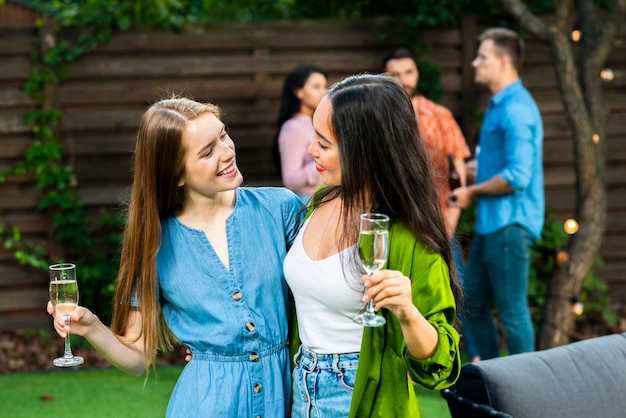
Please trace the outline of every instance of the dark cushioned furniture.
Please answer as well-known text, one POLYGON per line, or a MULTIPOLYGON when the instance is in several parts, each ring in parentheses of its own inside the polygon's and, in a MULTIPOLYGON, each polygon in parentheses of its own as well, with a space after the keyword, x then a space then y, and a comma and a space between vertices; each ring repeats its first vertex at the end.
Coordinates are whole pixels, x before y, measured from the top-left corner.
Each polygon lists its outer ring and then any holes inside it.
POLYGON ((442 395, 446 400, 453 418, 493 417, 534 418, 626 418, 626 333, 588 339, 559 347, 537 352, 514 355, 463 365, 459 379, 453 387, 442 391, 442 395))

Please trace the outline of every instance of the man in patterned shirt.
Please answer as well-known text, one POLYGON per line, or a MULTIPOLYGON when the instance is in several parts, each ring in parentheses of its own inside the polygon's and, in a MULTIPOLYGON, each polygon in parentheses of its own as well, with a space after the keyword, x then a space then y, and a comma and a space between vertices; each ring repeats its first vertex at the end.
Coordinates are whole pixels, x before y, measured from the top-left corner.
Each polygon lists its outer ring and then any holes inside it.
POLYGON ((455 166, 461 177, 461 184, 465 185, 466 170, 465 165, 465 159, 471 155, 463 135, 450 110, 426 98, 418 92, 419 71, 412 55, 407 49, 402 48, 394 51, 383 59, 384 71, 399 82, 411 98, 416 115, 421 138, 427 148, 432 166, 440 201, 446 220, 448 235, 452 239, 459 219, 460 209, 447 206, 447 196, 450 192, 448 184, 448 167, 447 156, 452 153, 455 166))
MULTIPOLYGON (((461 186, 466 184, 466 168, 465 161, 471 154, 464 137, 450 110, 428 99, 419 93, 418 88, 419 72, 414 58, 410 51, 404 48, 395 50, 383 58, 382 62, 384 71, 399 82, 411 98, 416 115, 420 136, 427 149, 441 205, 446 223, 446 229, 450 239, 458 273, 462 279, 463 265, 461 253, 455 235, 461 209, 447 204, 447 197, 450 192, 448 181, 449 170, 448 163, 448 155, 452 155, 455 167, 460 176, 461 186)), ((469 330, 464 328, 464 346, 468 355, 473 362, 479 360, 478 353, 474 348, 469 330)))

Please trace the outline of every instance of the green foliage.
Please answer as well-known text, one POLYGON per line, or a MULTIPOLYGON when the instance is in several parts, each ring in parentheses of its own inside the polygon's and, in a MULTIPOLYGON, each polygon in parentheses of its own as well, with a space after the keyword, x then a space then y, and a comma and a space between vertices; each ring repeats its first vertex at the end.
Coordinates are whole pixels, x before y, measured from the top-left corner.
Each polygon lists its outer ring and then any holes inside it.
POLYGON ((42 345, 46 347, 50 345, 52 335, 50 331, 44 330, 39 330, 38 332, 40 341, 42 345))
POLYGON ((296 1, 292 0, 259 1, 257 0, 234 0, 230 1, 214 0, 198 0, 196 1, 190 1, 190 7, 189 14, 191 22, 196 23, 227 22, 243 22, 269 20, 277 20, 289 17, 290 11, 296 1))
MULTIPOLYGON (((568 257, 567 245, 570 237, 563 228, 563 222, 558 219, 551 209, 546 216, 546 220, 542 234, 542 238, 536 242, 532 249, 529 288, 529 304, 536 324, 540 321, 543 308, 548 290, 548 284, 559 263, 567 261, 568 257)), ((591 268, 584 280, 580 295, 570 295, 571 303, 581 302, 584 308, 583 314, 578 316, 579 321, 592 313, 600 313, 604 321, 611 326, 615 326, 617 321, 615 313, 610 307, 610 300, 607 283, 596 275, 594 268, 591 268)), ((594 263, 594 267, 602 266, 602 260, 598 255, 594 263)))
MULTIPOLYGON (((125 31, 134 25, 149 25, 165 29, 179 29, 186 23, 235 22, 288 19, 317 19, 321 18, 344 19, 384 16, 403 17, 412 28, 434 27, 458 27, 463 13, 481 13, 493 16, 507 16, 501 0, 488 0, 480 2, 469 0, 398 0, 391 2, 367 0, 218 0, 136 0, 131 2, 123 0, 21 0, 26 4, 38 9, 70 26, 100 26, 125 31)), ((553 10, 553 0, 527 0, 527 5, 532 12, 540 14, 553 10)), ((609 5, 611 0, 598 0, 600 4, 609 5)))
POLYGON ((441 68, 438 66, 428 61, 424 60, 419 62, 419 72, 418 89, 420 93, 432 100, 438 102, 444 94, 444 91, 440 81, 441 75, 441 68))
POLYGON ((461 211, 459 221, 457 227, 457 233, 461 238, 466 239, 470 239, 474 232, 474 222, 476 207, 475 201, 473 201, 468 207, 461 211))
POLYGON ((81 264, 77 267, 80 277, 82 289, 81 298, 86 306, 91 308, 106 321, 111 317, 112 299, 114 292, 114 280, 117 276, 119 261, 119 245, 122 239, 122 234, 125 218, 120 212, 115 214, 101 208, 99 223, 96 230, 90 236, 89 251, 82 251, 80 259, 81 264), (85 296, 85 290, 90 292, 85 296))
POLYGON ((531 260, 529 287, 529 304, 536 323, 540 319, 542 308, 544 304, 547 293, 549 280, 557 267, 557 258, 560 252, 562 256, 570 236, 564 231, 562 222, 557 220, 553 210, 549 210, 545 221, 541 239, 536 241, 531 251, 531 260))
POLYGON ((73 1, 65 0, 29 0, 29 4, 69 26, 110 28, 114 31, 126 31, 134 26, 141 25, 151 26, 168 30, 179 30, 186 23, 240 22, 283 19, 289 17, 294 6, 294 0, 259 1, 255 0, 235 0, 229 1, 215 0, 136 0, 131 2, 123 0, 77 0, 73 1))
MULTIPOLYGON (((382 16, 403 17, 408 25, 413 28, 436 27, 459 27, 462 13, 481 13, 493 16, 505 15, 505 10, 500 0, 489 0, 478 2, 471 0, 398 0, 391 2, 384 2, 368 0, 294 0, 289 17, 294 18, 336 18, 345 19, 382 16)), ((541 14, 554 9, 552 0, 531 0, 526 2, 531 11, 541 14)))
POLYGON ((43 346, 49 346, 51 339, 51 333, 46 330, 36 330, 30 327, 25 327, 23 330, 23 334, 26 339, 30 339, 38 335, 38 337, 43 346))
POLYGON ((189 1, 173 0, 136 0, 131 2, 123 0, 30 0, 24 2, 69 27, 79 27, 85 31, 85 39, 81 39, 80 34, 77 40, 80 44, 94 42, 94 46, 109 38, 116 31, 127 31, 134 25, 149 25, 164 29, 179 29, 189 18, 186 13, 189 9, 189 1))
POLYGON ((46 250, 40 246, 22 239, 21 231, 16 226, 0 221, 0 241, 7 252, 13 253, 16 260, 22 265, 28 265, 38 268, 47 269, 48 264, 45 258, 46 256, 46 250))
MULTIPOLYGON (((616 312, 611 307, 611 299, 608 293, 609 289, 607 283, 595 274, 595 271, 592 267, 584 280, 580 298, 584 305, 585 311, 590 313, 595 312, 599 313, 604 321, 611 327, 616 327, 618 320, 616 312)), ((597 257, 594 263, 594 267, 600 267, 603 263, 601 258, 597 257)))

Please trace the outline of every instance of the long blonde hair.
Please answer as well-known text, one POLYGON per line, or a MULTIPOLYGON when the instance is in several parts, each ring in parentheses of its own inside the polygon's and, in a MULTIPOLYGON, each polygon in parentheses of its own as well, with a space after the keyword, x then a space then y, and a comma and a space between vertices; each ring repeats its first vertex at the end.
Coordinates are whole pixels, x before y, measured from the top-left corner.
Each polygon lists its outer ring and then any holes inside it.
POLYGON ((144 339, 144 359, 147 373, 155 362, 158 350, 172 350, 177 341, 166 326, 157 297, 157 282, 156 257, 160 243, 161 231, 160 220, 172 214, 184 205, 184 192, 178 183, 184 171, 184 153, 182 137, 190 121, 208 112, 220 118, 220 107, 174 96, 154 103, 143 115, 138 130, 134 155, 134 178, 127 211, 127 218, 121 252, 120 267, 116 285, 113 317, 111 330, 118 335, 124 335, 131 310, 131 296, 135 293, 142 319, 141 335, 144 339))

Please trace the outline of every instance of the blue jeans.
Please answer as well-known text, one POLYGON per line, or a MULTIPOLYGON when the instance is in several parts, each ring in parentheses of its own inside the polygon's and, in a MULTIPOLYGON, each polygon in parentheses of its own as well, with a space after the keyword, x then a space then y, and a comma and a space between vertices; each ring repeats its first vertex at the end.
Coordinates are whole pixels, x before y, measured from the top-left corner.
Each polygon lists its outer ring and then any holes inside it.
MULTIPOLYGON (((463 341, 463 347, 469 359, 479 356, 478 350, 470 328, 464 315, 461 311, 457 314, 460 324, 461 337, 463 341)), ((450 243, 453 260, 456 270, 459 282, 463 287, 465 273, 465 269, 461 249, 457 239, 455 236, 450 243)))
POLYGON ((465 298, 465 317, 470 325, 479 352, 482 359, 499 357, 499 341, 498 332, 493 319, 491 308, 492 300, 505 329, 509 354, 534 351, 535 343, 534 331, 527 300, 531 248, 533 243, 532 235, 525 229, 517 225, 512 225, 490 234, 473 236, 468 262, 467 274, 464 280, 465 298))
POLYGON ((359 357, 359 353, 337 354, 317 354, 300 345, 298 352, 294 357, 296 364, 293 374, 293 395, 292 418, 332 418, 347 417, 349 413, 359 357))

